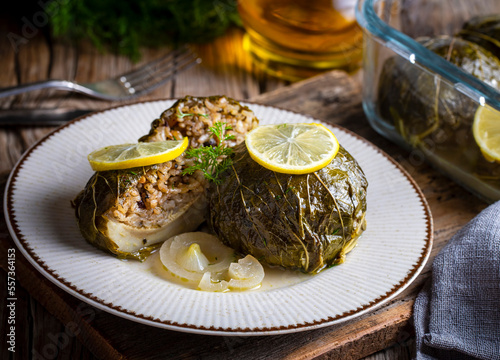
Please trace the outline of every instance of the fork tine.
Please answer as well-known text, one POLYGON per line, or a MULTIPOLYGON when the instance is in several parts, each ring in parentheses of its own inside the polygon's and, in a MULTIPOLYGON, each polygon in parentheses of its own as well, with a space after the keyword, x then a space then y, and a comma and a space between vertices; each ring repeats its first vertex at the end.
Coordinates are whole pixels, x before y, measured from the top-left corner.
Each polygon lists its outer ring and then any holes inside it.
MULTIPOLYGON (((196 58, 195 54, 189 51, 190 52, 185 52, 177 55, 174 59, 173 62, 164 62, 160 64, 155 68, 156 72, 156 73, 160 74, 166 71, 174 65, 175 66, 179 66, 176 64, 180 64, 186 61, 189 61, 192 57, 196 58)), ((152 73, 150 73, 150 75, 155 75, 152 73)))
POLYGON ((138 68, 122 74, 117 77, 118 80, 124 83, 140 76, 147 74, 157 67, 163 63, 169 63, 174 60, 178 56, 190 52, 189 48, 183 45, 183 47, 176 49, 161 57, 138 68))
POLYGON ((154 89, 169 80, 177 73, 188 68, 202 61, 186 46, 185 46, 171 52, 165 56, 155 60, 139 68, 128 72, 119 76, 99 81, 88 83, 78 83, 73 81, 52 79, 0 89, 0 97, 16 95, 30 91, 50 88, 75 92, 83 94, 92 97, 107 100, 122 100, 146 93, 154 89), (131 87, 133 83, 135 87, 131 87))
POLYGON ((186 52, 181 54, 180 54, 170 61, 166 61, 158 64, 156 67, 152 67, 142 73, 140 76, 138 74, 136 77, 127 79, 130 87, 136 87, 157 77, 169 71, 178 67, 186 62, 192 61, 192 59, 196 58, 196 55, 191 52, 186 52))
POLYGON ((156 76, 151 76, 146 78, 141 82, 136 84, 135 87, 131 87, 129 90, 133 89, 136 90, 132 93, 139 94, 143 94, 147 92, 151 91, 168 81, 172 78, 178 73, 182 71, 186 70, 195 65, 201 63, 201 59, 196 56, 197 55, 191 53, 190 56, 185 56, 178 62, 173 66, 168 67, 165 71, 153 74, 156 76))

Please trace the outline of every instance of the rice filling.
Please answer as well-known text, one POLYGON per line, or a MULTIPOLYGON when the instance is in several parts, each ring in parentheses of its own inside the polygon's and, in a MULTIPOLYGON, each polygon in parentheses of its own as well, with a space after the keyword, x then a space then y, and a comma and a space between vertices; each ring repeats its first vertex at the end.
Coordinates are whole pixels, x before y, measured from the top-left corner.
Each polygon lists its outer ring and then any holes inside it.
POLYGON ((139 141, 160 141, 176 139, 185 136, 189 137, 190 141, 190 147, 195 148, 202 146, 212 146, 217 145, 217 140, 210 134, 209 129, 217 122, 223 122, 231 128, 226 134, 233 135, 235 139, 225 142, 226 146, 232 147, 244 141, 246 133, 252 129, 258 126, 258 120, 249 108, 240 104, 235 100, 222 96, 217 96, 202 98, 187 96, 178 101, 170 108, 164 111, 159 118, 153 121, 149 135, 142 136, 139 141))
POLYGON ((125 184, 125 191, 119 194, 114 205, 103 215, 111 220, 115 220, 134 227, 160 227, 172 220, 178 214, 183 213, 186 207, 190 205, 205 192, 207 183, 201 172, 196 172, 192 175, 182 175, 183 170, 194 163, 192 159, 187 159, 182 155, 174 160, 144 168, 137 176, 128 177, 122 180, 125 184))

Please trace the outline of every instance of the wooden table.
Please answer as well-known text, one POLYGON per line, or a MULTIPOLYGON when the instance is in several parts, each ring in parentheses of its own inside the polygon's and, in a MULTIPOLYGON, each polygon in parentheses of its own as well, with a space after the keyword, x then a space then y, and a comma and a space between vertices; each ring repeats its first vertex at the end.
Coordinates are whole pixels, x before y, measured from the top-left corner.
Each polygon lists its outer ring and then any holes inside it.
MULTIPOLYGON (((338 325, 289 335, 253 337, 216 337, 186 334, 152 328, 113 316, 81 302, 57 288, 44 278, 17 251, 16 268, 16 326, 16 354, 8 353, 3 342, 1 359, 119 359, 196 358, 253 359, 258 358, 281 359, 361 359, 409 359, 412 353, 413 333, 411 322, 411 310, 416 293, 427 278, 432 259, 454 233, 481 210, 485 204, 425 164, 412 162, 411 155, 384 139, 370 128, 362 110, 359 77, 333 72, 292 85, 270 77, 255 68, 241 48, 241 30, 236 29, 213 43, 196 47, 204 63, 177 76, 173 80, 140 100, 179 97, 186 95, 203 95, 224 94, 241 100, 247 99, 295 110, 344 127, 364 137, 389 154, 407 170, 420 186, 430 206, 434 219, 434 246, 430 261, 416 281, 401 295, 381 308, 352 321, 338 325), (67 332, 73 327, 78 334, 67 332)), ((87 43, 76 45, 51 40, 43 28, 15 51, 6 34, 21 31, 19 23, 4 18, 0 23, 0 87, 51 78, 63 78, 86 82, 110 77, 161 55, 166 49, 146 50, 139 64, 133 64, 125 58, 99 52, 87 43)), ((76 95, 54 91, 42 91, 0 100, 0 109, 43 108, 101 109, 126 103, 93 100, 76 95)), ((0 171, 2 175, 2 194, 7 174, 24 151, 55 127, 17 127, 0 127, 0 171)), ((1 288, 7 290, 6 257, 8 249, 14 247, 2 216, 0 220, 1 288)), ((6 339, 6 296, 2 296, 2 339, 6 339)))

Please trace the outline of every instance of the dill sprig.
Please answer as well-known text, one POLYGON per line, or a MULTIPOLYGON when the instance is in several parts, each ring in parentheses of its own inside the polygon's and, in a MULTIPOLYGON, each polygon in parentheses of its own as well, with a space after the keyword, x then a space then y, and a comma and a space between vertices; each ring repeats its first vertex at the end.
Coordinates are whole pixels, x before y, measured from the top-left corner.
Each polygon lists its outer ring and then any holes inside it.
POLYGON ((196 161, 195 165, 188 167, 183 171, 183 175, 188 174, 192 174, 197 170, 202 171, 206 179, 210 180, 219 185, 222 181, 219 177, 221 173, 222 173, 230 167, 232 163, 230 156, 233 152, 233 150, 225 145, 225 141, 235 139, 234 135, 227 135, 227 131, 233 128, 222 122, 215 122, 213 126, 209 128, 209 132, 218 139, 216 146, 204 146, 197 148, 186 150, 186 158, 194 158, 196 161))
POLYGON ((210 116, 208 114, 196 113, 183 113, 182 110, 178 109, 177 110, 177 117, 181 119, 187 116, 194 116, 196 115, 201 116, 207 118, 210 116))
POLYGON ((108 50, 125 55, 137 62, 141 57, 141 47, 158 47, 163 45, 176 46, 187 43, 206 43, 224 34, 231 25, 242 26, 238 13, 236 0, 130 0, 69 0, 65 1, 52 0, 43 2, 49 16, 53 34, 57 37, 65 37, 78 40, 88 39, 100 50, 108 50))

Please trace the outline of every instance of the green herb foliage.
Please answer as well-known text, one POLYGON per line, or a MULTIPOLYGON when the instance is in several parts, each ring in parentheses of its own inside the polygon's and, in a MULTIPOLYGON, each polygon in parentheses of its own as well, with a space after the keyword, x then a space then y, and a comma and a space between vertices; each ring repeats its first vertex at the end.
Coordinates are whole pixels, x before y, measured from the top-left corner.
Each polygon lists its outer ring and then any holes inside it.
POLYGON ((197 160, 195 165, 189 167, 183 171, 183 175, 188 174, 193 174, 196 170, 200 170, 208 180, 215 182, 216 184, 220 184, 222 181, 219 177, 219 175, 230 167, 232 163, 230 156, 233 152, 231 148, 225 146, 224 142, 228 140, 232 140, 236 137, 226 134, 227 130, 233 129, 225 123, 217 122, 209 130, 218 140, 218 146, 204 146, 186 151, 186 158, 194 158, 197 160))
POLYGON ((83 38, 90 39, 100 50, 109 49, 117 53, 125 55, 136 61, 140 59, 140 46, 153 47, 164 45, 170 45, 174 46, 186 43, 200 43, 207 42, 224 33, 231 24, 241 25, 236 8, 236 0, 120 0, 71 0, 63 1, 53 0, 46 9, 47 13, 51 15, 51 26, 55 36, 79 39, 83 38))
POLYGON ((241 143, 233 148, 231 168, 223 174, 223 182, 219 185, 211 184, 207 193, 209 214, 208 223, 218 238, 237 252, 250 254, 268 264, 301 270, 308 273, 315 273, 332 264, 343 263, 346 254, 363 230, 365 221, 367 181, 357 162, 342 146, 334 159, 324 168, 314 173, 300 175, 277 173, 263 167, 252 159, 245 144, 241 143), (284 196, 285 188, 294 189, 284 196))
POLYGON ((177 115, 177 117, 182 119, 183 118, 187 116, 196 116, 194 115, 201 116, 207 118, 210 116, 208 114, 196 113, 198 114, 190 113, 183 113, 182 110, 178 110, 177 115))

